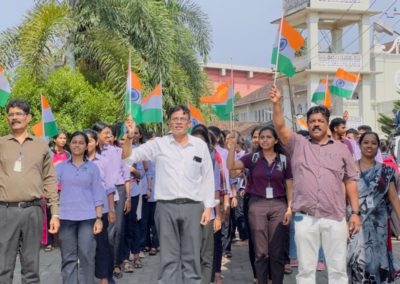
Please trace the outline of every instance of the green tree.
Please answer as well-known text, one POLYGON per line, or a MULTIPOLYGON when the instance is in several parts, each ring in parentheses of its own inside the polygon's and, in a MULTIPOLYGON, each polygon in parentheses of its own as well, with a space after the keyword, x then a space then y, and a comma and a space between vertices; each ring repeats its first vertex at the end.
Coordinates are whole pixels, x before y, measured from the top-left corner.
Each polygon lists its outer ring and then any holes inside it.
MULTIPOLYGON (((383 132, 389 136, 393 134, 393 132, 395 129, 395 123, 394 118, 391 117, 383 113, 379 113, 379 116, 378 121, 381 125, 381 128, 382 132, 383 132)), ((394 104, 392 111, 392 112, 394 115, 399 108, 400 110, 400 101, 395 101, 394 104)))
MULTIPOLYGON (((0 57, 0 63, 13 72, 13 94, 20 80, 28 73, 38 89, 46 95, 50 103, 55 95, 46 88, 50 74, 59 67, 67 65, 71 68, 64 72, 78 72, 95 91, 113 93, 119 120, 123 115, 126 78, 129 56, 134 70, 141 79, 144 94, 151 90, 161 79, 163 83, 164 110, 177 103, 197 102, 197 98, 208 93, 205 81, 205 75, 198 61, 198 55, 205 61, 211 47, 210 28, 206 16, 193 1, 177 0, 164 1, 154 0, 70 0, 66 1, 38 0, 35 7, 28 14, 20 26, 7 30, 0 34, 0 46, 2 50, 0 57)), ((37 98, 35 92, 30 95, 37 98)))

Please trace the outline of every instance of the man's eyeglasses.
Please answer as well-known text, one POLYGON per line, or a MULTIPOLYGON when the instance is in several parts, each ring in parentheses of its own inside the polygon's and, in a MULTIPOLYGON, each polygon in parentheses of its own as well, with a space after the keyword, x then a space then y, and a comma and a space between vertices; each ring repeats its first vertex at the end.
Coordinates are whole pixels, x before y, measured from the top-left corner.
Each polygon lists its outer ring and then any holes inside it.
POLYGON ((11 118, 14 117, 22 117, 26 115, 26 113, 22 112, 17 112, 13 113, 9 113, 8 112, 7 117, 11 118))
POLYGON ((170 120, 174 123, 186 123, 189 121, 187 120, 189 119, 185 118, 180 117, 182 118, 173 118, 170 120))

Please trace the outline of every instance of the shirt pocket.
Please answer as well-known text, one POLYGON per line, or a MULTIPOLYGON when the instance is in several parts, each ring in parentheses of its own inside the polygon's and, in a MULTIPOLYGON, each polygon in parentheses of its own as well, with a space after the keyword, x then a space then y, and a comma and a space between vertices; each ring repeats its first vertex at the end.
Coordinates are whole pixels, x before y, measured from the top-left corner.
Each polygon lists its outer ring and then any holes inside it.
POLYGON ((199 181, 201 178, 201 171, 202 163, 194 160, 191 160, 188 166, 188 175, 191 180, 199 181))

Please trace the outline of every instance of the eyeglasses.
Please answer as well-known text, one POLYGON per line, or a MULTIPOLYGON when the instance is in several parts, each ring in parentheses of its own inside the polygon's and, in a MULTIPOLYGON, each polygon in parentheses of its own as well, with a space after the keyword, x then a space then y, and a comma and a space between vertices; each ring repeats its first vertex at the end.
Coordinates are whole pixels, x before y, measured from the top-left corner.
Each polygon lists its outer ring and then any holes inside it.
POLYGON ((186 118, 179 117, 181 118, 173 118, 170 120, 174 123, 187 123, 188 121, 188 119, 186 118))
POLYGON ((8 112, 7 117, 11 118, 14 117, 22 117, 26 115, 26 113, 22 112, 17 112, 13 113, 9 113, 8 112))

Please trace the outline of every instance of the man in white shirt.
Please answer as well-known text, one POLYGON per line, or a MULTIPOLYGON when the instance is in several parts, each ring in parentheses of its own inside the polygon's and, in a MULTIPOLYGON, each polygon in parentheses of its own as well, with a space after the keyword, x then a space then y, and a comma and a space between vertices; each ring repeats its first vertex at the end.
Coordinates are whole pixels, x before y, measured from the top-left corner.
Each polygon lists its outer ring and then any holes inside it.
POLYGON ((200 139, 187 134, 191 124, 189 109, 185 106, 176 106, 170 112, 168 122, 171 134, 148 142, 132 150, 131 144, 136 124, 130 117, 126 120, 127 138, 123 148, 123 159, 128 164, 136 163, 143 160, 152 160, 155 164, 155 198, 157 202, 155 220, 160 241, 160 263, 158 279, 158 284, 182 283, 201 283, 200 249, 201 245, 201 225, 209 224, 211 209, 214 205, 214 178, 212 161, 207 144, 200 139))

